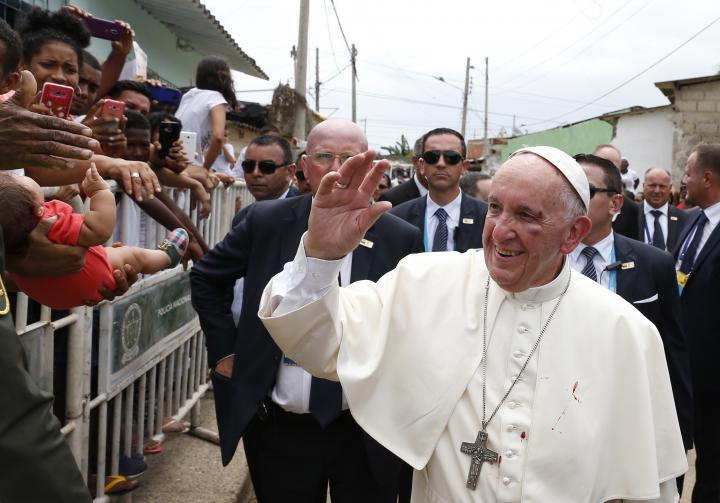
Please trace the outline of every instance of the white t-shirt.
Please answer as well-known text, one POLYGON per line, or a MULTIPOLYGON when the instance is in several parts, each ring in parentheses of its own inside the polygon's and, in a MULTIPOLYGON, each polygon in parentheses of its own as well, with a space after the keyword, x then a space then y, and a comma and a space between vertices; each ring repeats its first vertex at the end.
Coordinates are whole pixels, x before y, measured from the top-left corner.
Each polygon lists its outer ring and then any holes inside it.
POLYGON ((182 123, 182 131, 193 132, 197 133, 197 141, 196 150, 198 153, 200 162, 204 162, 204 154, 209 145, 212 132, 210 110, 218 105, 226 105, 227 102, 220 92, 215 91, 193 88, 182 97, 176 116, 182 123))
MULTIPOLYGON (((231 175, 233 167, 226 158, 224 153, 222 150, 218 156, 212 166, 212 170, 217 172, 226 174, 231 175)), ((234 147, 229 143, 225 143, 223 146, 224 149, 227 149, 230 155, 234 157, 234 147)))

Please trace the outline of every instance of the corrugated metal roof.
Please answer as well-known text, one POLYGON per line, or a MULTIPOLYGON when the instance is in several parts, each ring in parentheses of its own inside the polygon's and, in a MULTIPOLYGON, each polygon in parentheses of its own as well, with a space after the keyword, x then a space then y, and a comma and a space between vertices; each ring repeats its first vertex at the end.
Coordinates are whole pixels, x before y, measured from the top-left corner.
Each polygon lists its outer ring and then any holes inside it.
POLYGON ((263 72, 252 58, 248 56, 208 9, 198 0, 135 0, 135 2, 175 33, 177 37, 203 55, 219 55, 226 58, 231 68, 252 76, 268 80, 268 76, 263 72))

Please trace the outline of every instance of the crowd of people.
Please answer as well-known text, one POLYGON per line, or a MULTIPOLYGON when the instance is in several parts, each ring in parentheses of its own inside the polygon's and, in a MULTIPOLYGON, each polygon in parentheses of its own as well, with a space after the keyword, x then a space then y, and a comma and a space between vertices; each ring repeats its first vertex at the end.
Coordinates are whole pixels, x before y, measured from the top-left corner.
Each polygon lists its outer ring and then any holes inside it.
MULTIPOLYGON (((198 64, 193 87, 163 103, 154 92, 162 83, 119 79, 135 35, 128 24, 103 61, 86 50, 91 37, 82 19, 92 14, 69 5, 56 12, 32 9, 17 33, 0 20, 0 246, 0 375, 9 393, 0 394, 0 501, 89 501, 91 496, 50 410, 51 397, 30 378, 12 320, 8 290, 19 289, 39 303, 59 310, 122 296, 139 277, 191 260, 191 297, 205 337, 216 406, 222 463, 229 464, 241 438, 258 502, 324 502, 328 492, 335 502, 514 501, 677 501, 683 489, 688 449, 697 450, 693 503, 720 501, 720 394, 714 318, 716 266, 720 260, 720 144, 700 144, 690 153, 682 185, 674 190, 670 171, 647 165, 642 182, 616 147, 607 143, 573 157, 553 147, 528 147, 513 153, 494 175, 470 170, 465 139, 459 132, 439 126, 415 142, 410 178, 398 183, 385 160, 378 161, 360 127, 346 120, 325 120, 310 130, 305 150, 297 154, 275 126, 268 126, 237 153, 228 140, 225 111, 238 105, 229 67, 221 57, 206 57, 198 64), (256 202, 237 211, 225 238, 210 250, 197 225, 211 213, 214 190, 242 178, 256 202), (45 83, 71 87, 75 91, 68 115, 40 97, 45 83), (147 249, 143 229, 152 219, 170 231, 158 249, 147 249), (188 189, 190 213, 165 188, 188 189), (129 224, 122 217, 141 222, 120 244, 108 247, 129 224), (136 215, 116 212, 123 193, 131 198, 136 215), (190 144, 164 138, 170 130, 189 132, 190 144), (121 192, 111 193, 106 180, 115 180, 121 192)), ((144 461, 128 458, 120 466, 130 475, 142 472, 144 461)), ((105 489, 136 487, 119 475, 105 489)))

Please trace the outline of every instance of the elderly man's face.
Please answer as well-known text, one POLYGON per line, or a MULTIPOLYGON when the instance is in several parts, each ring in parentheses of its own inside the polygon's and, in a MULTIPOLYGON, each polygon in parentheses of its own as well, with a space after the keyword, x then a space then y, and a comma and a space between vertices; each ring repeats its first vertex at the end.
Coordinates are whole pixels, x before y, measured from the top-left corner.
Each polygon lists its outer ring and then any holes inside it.
POLYGON ((646 173, 643 185, 643 190, 644 198, 653 208, 659 208, 665 205, 669 200, 672 187, 670 175, 665 170, 656 168, 646 173))
POLYGON ((489 272, 494 281, 506 291, 519 292, 529 288, 546 284, 556 277, 562 267, 563 255, 571 252, 590 230, 590 220, 585 216, 572 219, 568 216, 566 204, 557 196, 566 188, 567 183, 557 169, 543 159, 532 154, 522 154, 509 159, 494 177, 488 200, 489 207, 483 234, 484 255, 489 272))
POLYGON ((321 123, 314 128, 308 137, 307 153, 302 157, 301 166, 305 179, 310 183, 313 195, 317 191, 323 176, 329 172, 339 170, 341 164, 340 160, 354 156, 367 150, 367 141, 361 129, 351 122, 338 120, 329 120, 321 123))

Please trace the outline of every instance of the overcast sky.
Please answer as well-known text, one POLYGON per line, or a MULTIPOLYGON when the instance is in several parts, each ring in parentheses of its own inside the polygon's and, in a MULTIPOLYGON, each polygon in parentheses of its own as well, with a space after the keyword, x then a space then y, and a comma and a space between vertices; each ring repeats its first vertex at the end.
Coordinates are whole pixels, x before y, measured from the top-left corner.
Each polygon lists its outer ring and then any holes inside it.
MULTIPOLYGON (((460 129, 466 57, 470 57, 472 82, 466 131, 468 139, 483 137, 484 85, 484 58, 489 56, 489 135, 496 136, 502 127, 510 135, 514 116, 519 129, 537 131, 635 105, 650 107, 668 103, 653 82, 705 76, 720 71, 720 20, 659 64, 609 96, 585 106, 652 65, 720 17, 720 0, 505 0, 501 2, 461 0, 333 0, 348 41, 357 46, 358 90, 357 116, 373 148, 394 144, 405 133, 410 143, 431 128, 445 126, 460 129), (437 81, 433 76, 442 76, 446 82, 437 81)), ((236 73, 236 87, 242 100, 270 103, 273 88, 280 82, 294 84, 294 66, 289 52, 298 40, 299 0, 202 0, 250 57, 271 77, 267 81, 236 73)), ((315 47, 320 49, 320 112, 325 116, 351 118, 349 55, 330 0, 310 0, 308 71, 309 102, 314 105, 315 47)))

